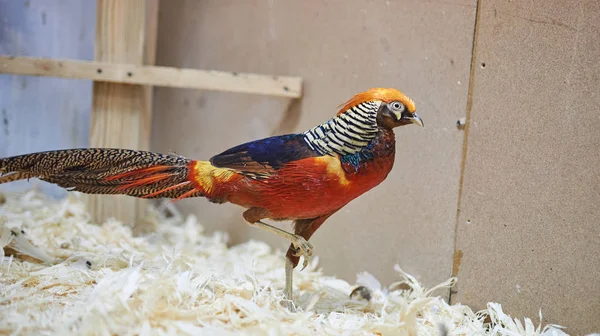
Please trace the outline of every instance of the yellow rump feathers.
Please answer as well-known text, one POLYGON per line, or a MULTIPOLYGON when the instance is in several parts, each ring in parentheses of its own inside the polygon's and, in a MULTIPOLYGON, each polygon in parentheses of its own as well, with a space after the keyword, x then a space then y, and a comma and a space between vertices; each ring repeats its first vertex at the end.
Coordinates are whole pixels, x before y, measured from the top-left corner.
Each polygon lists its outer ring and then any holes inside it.
POLYGON ((398 90, 393 88, 372 88, 364 92, 359 93, 355 95, 344 104, 337 114, 339 115, 347 110, 352 107, 365 102, 378 100, 387 103, 394 101, 399 101, 404 104, 407 108, 409 112, 413 113, 416 109, 414 101, 404 94, 398 90))
POLYGON ((193 174, 195 182, 202 188, 203 193, 209 195, 213 192, 216 185, 220 183, 228 182, 234 175, 236 171, 226 168, 218 168, 214 166, 208 161, 197 161, 194 166, 194 174, 193 174))

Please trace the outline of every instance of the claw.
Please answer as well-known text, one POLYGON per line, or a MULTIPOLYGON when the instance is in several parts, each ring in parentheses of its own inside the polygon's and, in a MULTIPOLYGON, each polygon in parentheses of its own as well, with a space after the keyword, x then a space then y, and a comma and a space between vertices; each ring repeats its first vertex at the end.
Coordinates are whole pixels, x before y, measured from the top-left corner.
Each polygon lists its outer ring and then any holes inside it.
POLYGON ((303 271, 307 266, 309 262, 309 258, 306 256, 304 256, 303 266, 302 267, 300 271, 303 271))
POLYGON ((296 247, 297 246, 293 246, 289 248, 293 251, 293 256, 300 257, 302 255, 300 251, 300 248, 296 247))
POLYGON ((299 249, 295 249, 295 251, 293 255, 297 257, 300 257, 304 255, 304 253, 302 252, 303 251, 299 249))
POLYGON ((303 266, 301 270, 303 270, 307 267, 309 260, 312 255, 312 246, 307 240, 300 236, 295 236, 292 242, 292 247, 293 255, 297 257, 303 257, 303 266))

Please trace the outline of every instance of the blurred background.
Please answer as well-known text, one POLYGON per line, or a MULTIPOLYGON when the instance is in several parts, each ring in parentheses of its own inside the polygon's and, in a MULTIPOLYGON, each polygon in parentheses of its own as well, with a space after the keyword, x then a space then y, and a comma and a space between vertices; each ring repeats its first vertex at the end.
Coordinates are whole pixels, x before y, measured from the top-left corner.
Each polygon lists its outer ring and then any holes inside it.
MULTIPOLYGON (((300 99, 236 93, 160 87, 153 88, 149 149, 161 152, 172 152, 202 160, 240 143, 277 134, 301 132, 334 116, 337 106, 355 94, 372 87, 395 87, 414 99, 426 128, 398 128, 396 165, 386 181, 333 215, 311 240, 325 273, 353 281, 357 273, 368 270, 387 286, 398 278, 392 268, 396 263, 430 287, 456 274, 458 283, 447 296, 451 301, 482 309, 489 300, 502 303, 504 311, 514 316, 537 316, 540 308, 547 322, 568 325, 567 332, 575 334, 600 330, 600 101, 600 0, 496 1, 455 0, 321 1, 264 0, 240 1, 151 1, 157 10, 155 65, 301 77, 304 82, 300 99), (456 126, 459 120, 467 122, 467 128, 456 126)), ((0 157, 45 150, 89 146, 93 87, 92 81, 2 74, 0 80, 0 157)), ((0 0, 0 55, 94 60, 98 4, 92 0, 0 0)), ((176 204, 183 213, 194 213, 209 230, 228 231, 233 244, 252 239, 264 240, 283 251, 289 245, 279 237, 248 227, 241 218, 242 209, 232 205, 217 206, 202 199, 187 199, 176 204)), ((0 190, 27 190, 32 183, 1 185, 0 190)), ((60 198, 65 191, 43 183, 43 190, 60 198)))

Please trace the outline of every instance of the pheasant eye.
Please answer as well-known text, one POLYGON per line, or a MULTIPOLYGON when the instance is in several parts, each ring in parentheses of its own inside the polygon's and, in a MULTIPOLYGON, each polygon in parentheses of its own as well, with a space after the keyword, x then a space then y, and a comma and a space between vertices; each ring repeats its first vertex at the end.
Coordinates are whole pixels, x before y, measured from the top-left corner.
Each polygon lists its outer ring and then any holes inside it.
POLYGON ((394 110, 401 111, 404 109, 404 105, 399 102, 393 102, 392 105, 392 107, 394 110))

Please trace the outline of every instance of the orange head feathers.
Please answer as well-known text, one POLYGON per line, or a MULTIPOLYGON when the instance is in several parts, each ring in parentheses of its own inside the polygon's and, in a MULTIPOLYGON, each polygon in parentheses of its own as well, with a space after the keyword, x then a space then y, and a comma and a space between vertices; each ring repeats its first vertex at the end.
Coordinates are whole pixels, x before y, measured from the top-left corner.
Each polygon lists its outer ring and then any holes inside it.
POLYGON ((369 101, 376 101, 378 100, 387 103, 394 101, 399 101, 404 104, 410 113, 414 113, 416 110, 415 102, 403 93, 396 89, 392 88, 372 88, 364 92, 359 93, 355 95, 344 104, 337 114, 341 114, 350 108, 359 104, 369 101))

